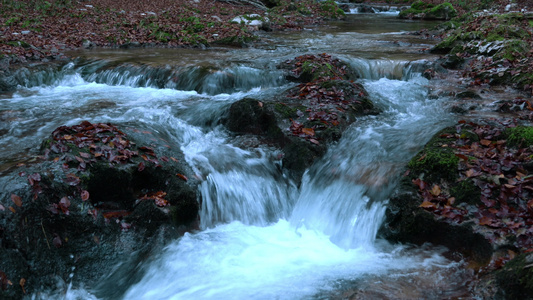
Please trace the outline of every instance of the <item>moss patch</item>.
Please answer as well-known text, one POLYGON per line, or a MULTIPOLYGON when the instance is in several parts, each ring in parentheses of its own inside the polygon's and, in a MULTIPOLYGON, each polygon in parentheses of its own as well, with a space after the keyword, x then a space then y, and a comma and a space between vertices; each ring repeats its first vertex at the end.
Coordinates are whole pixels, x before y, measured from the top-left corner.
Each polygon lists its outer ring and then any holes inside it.
POLYGON ((533 127, 517 126, 518 127, 510 128, 506 129, 504 133, 507 138, 507 145, 514 147, 527 147, 533 145, 533 127))

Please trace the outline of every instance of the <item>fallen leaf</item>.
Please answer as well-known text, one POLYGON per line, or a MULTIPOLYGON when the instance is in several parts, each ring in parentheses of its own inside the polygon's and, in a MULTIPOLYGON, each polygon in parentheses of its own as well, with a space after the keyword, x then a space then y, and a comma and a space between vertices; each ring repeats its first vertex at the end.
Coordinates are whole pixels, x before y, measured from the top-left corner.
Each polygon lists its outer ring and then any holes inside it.
POLYGON ((11 212, 16 213, 16 210, 11 206, 10 205, 9 209, 11 212))
POLYGON ((315 132, 313 128, 302 128, 302 132, 307 135, 312 136, 316 135, 315 134, 315 132))
POLYGON ((185 175, 181 174, 180 175, 179 173, 175 175, 177 176, 181 179, 185 181, 188 181, 188 179, 185 175))
POLYGON ((138 171, 141 172, 145 169, 145 165, 144 162, 140 162, 138 165, 138 171))
POLYGON ((60 235, 55 234, 55 238, 54 236, 52 243, 53 241, 53 243, 56 248, 60 248, 62 246, 62 242, 60 237, 58 236, 60 235))
POLYGON ((90 195, 88 191, 84 190, 82 190, 81 193, 81 197, 82 201, 87 201, 89 199, 90 195))
POLYGON ((441 192, 441 190, 439 186, 435 184, 432 188, 431 193, 432 194, 435 196, 439 196, 441 192))
POLYGON ((436 208, 436 204, 432 203, 432 202, 425 200, 424 200, 422 204, 418 207, 425 208, 434 208, 432 209, 436 208))
POLYGON ((22 201, 20 197, 14 194, 12 194, 11 197, 12 202, 17 206, 20 207, 22 206, 22 201))
POLYGON ((480 141, 480 145, 481 144, 484 146, 489 146, 492 142, 489 140, 483 139, 480 141))
POLYGON ((479 225, 491 225, 492 223, 492 219, 488 217, 485 216, 479 219, 479 225))
POLYGON ((21 278, 19 282, 20 285, 24 294, 26 294, 25 287, 24 288, 26 281, 26 279, 25 278, 21 278))

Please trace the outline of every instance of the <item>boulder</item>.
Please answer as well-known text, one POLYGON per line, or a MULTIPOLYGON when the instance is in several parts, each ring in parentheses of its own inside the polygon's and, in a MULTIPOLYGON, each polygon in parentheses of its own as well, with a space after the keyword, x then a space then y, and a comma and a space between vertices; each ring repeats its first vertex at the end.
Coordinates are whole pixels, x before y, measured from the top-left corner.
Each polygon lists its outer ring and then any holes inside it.
POLYGON ((229 130, 241 135, 253 135, 258 136, 267 144, 280 148, 283 153, 282 166, 292 174, 294 179, 298 182, 306 169, 318 158, 324 154, 328 144, 338 140, 342 136, 342 132, 360 116, 370 114, 376 114, 380 111, 375 108, 363 86, 347 79, 349 71, 345 64, 324 53, 318 56, 306 55, 284 63, 283 68, 289 69, 287 77, 302 83, 289 89, 271 101, 263 101, 247 98, 233 103, 229 109, 224 122, 229 130))
POLYGON ((480 286, 491 286, 494 295, 512 295, 513 300, 531 294, 532 275, 528 261, 533 244, 533 232, 528 224, 532 222, 530 190, 533 186, 528 174, 533 170, 530 147, 533 143, 533 127, 517 126, 510 124, 479 124, 462 122, 437 133, 409 163, 404 176, 390 200, 386 213, 386 218, 379 232, 382 237, 394 242, 421 244, 428 242, 446 246, 449 250, 448 254, 451 258, 464 259, 474 268, 483 271, 479 273, 480 286))
MULTIPOLYGON (((81 282, 93 288, 100 283, 102 276, 111 274, 114 267, 126 261, 140 259, 161 248, 167 242, 196 226, 198 215, 198 201, 192 172, 184 162, 182 154, 170 154, 163 142, 154 142, 145 147, 133 137, 149 134, 133 129, 129 134, 110 124, 93 124, 86 121, 74 126, 61 126, 54 131, 49 139, 43 141, 41 150, 42 154, 34 164, 20 165, 0 178, 4 190, 0 192, 0 281, 14 283, 4 285, 0 293, 1 299, 21 299, 23 295, 45 290, 56 290, 58 286, 74 283, 74 287, 81 282)), ((117 289, 126 288, 133 278, 124 275, 117 289)))

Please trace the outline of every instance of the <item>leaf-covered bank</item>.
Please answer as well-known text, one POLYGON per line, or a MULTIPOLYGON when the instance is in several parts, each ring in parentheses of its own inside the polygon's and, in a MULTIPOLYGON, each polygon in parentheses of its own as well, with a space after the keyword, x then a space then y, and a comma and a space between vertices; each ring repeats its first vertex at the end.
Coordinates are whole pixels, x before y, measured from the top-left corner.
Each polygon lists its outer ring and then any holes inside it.
POLYGON ((120 1, 96 0, 88 2, 67 0, 33 1, 28 0, 20 1, 3 0, 0 12, 0 56, 10 57, 14 61, 25 61, 29 59, 52 59, 62 57, 64 51, 80 48, 101 47, 135 47, 144 46, 161 47, 208 46, 214 44, 242 45, 256 39, 254 32, 258 30, 298 30, 307 25, 317 24, 329 18, 342 18, 344 14, 333 1, 318 2, 309 0, 295 2, 285 1, 276 1, 269 4, 271 8, 263 9, 253 5, 245 5, 239 2, 209 1, 202 0, 194 1, 175 0, 155 1, 120 1))

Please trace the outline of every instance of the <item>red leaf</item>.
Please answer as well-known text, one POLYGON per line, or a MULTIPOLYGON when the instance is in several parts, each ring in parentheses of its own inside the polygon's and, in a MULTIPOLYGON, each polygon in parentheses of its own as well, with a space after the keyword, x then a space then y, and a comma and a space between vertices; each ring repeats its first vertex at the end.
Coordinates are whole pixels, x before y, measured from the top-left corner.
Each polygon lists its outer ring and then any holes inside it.
POLYGON ((144 162, 140 162, 138 165, 138 171, 141 172, 145 169, 145 165, 144 162))
POLYGON ((81 193, 81 197, 82 201, 87 201, 89 199, 90 195, 88 191, 84 190, 82 190, 81 193))
POLYGON ((22 201, 20 197, 14 194, 12 194, 11 197, 11 199, 16 206, 21 207, 22 205, 22 201))
POLYGON ((180 175, 179 173, 175 175, 177 176, 181 179, 185 181, 188 181, 188 179, 185 175, 181 174, 180 175))

